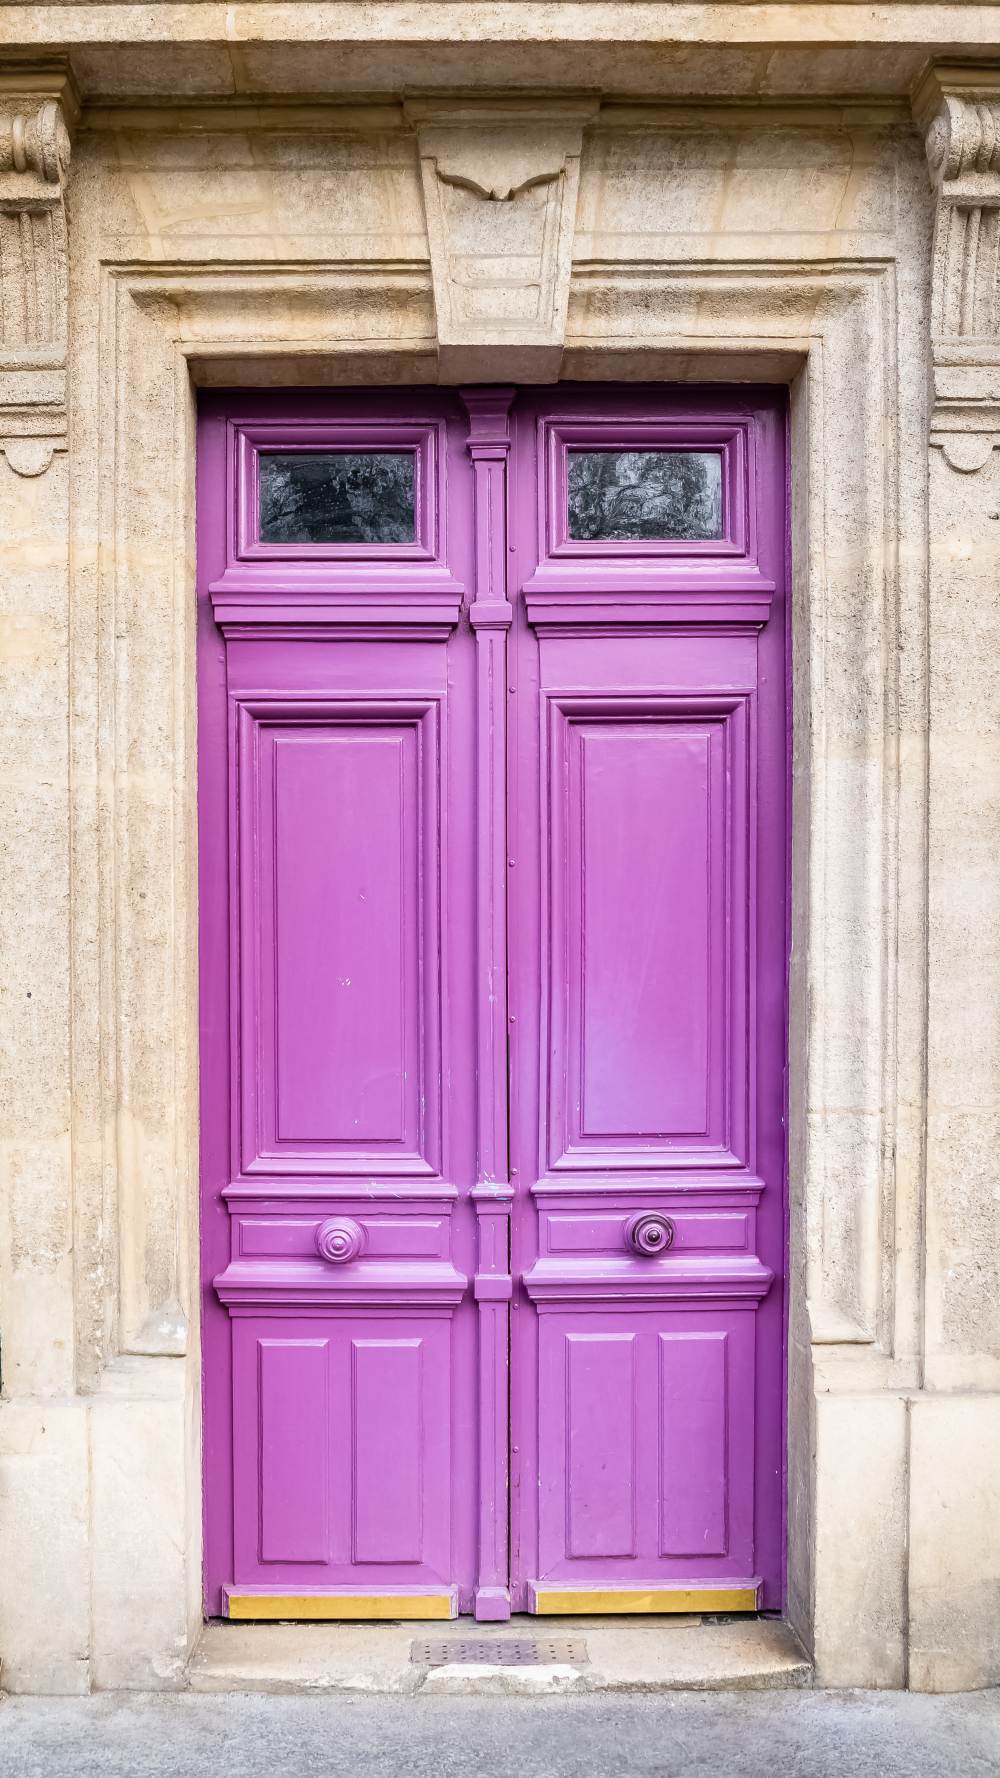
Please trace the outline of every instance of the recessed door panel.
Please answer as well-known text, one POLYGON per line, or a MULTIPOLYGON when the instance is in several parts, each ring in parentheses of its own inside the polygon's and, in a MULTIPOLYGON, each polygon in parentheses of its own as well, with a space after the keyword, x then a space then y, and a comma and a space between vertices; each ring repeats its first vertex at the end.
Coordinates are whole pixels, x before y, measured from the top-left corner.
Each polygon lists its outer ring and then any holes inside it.
POLYGON ((729 1332, 719 1327, 700 1332, 682 1327, 658 1333, 658 1414, 660 1437, 660 1555, 696 1558, 728 1555, 730 1530, 730 1444, 736 1442, 745 1473, 749 1473, 747 1439, 750 1428, 748 1411, 753 1384, 752 1369, 746 1363, 731 1383, 732 1357, 729 1332), (735 1441, 731 1441, 728 1420, 732 1388, 741 1407, 735 1441))
POLYGON ((278 1143, 327 1141, 355 1149, 367 1142, 401 1144, 415 1133, 415 1102, 406 1103, 407 1059, 417 1053, 416 997, 418 953, 416 910, 418 892, 412 815, 416 805, 413 736, 378 729, 303 739, 277 738, 273 752, 274 864, 275 1137, 278 1143), (316 832, 326 835, 326 844, 315 845, 316 832))
POLYGON ((711 1012, 710 899, 701 886, 712 877, 710 737, 689 725, 577 725, 579 828, 570 834, 570 872, 578 876, 580 955, 575 997, 571 985, 570 1028, 578 1027, 581 1059, 579 1141, 659 1139, 666 1134, 708 1135, 711 1012))
POLYGON ((547 967, 551 1048, 547 1076, 549 1167, 560 1172, 653 1165, 730 1162, 745 1139, 747 1085, 740 1022, 747 1017, 746 895, 748 718, 745 700, 699 705, 689 698, 576 699, 553 695, 547 699, 552 754, 546 771, 541 844, 549 870, 547 967))
POLYGON ((329 1504, 330 1391, 328 1338, 288 1339, 262 1336, 256 1339, 256 1394, 260 1471, 259 1494, 259 1559, 261 1563, 326 1562, 330 1546, 329 1504))
POLYGON ((351 1345, 352 1541, 353 1563, 420 1562, 423 1551, 423 1511, 425 1488, 424 1398, 428 1384, 424 1374, 427 1340, 423 1337, 401 1338, 353 1339, 351 1345))
POLYGON ((264 1314, 238 1318, 234 1331, 234 1460, 237 1483, 233 1586, 293 1591, 328 1587, 447 1587, 450 1583, 451 1491, 440 1483, 451 1469, 451 1339, 448 1320, 325 1311, 287 1318, 264 1314))
POLYGON ((560 1587, 616 1585, 624 1590, 753 1575, 754 1311, 723 1312, 644 1306, 641 1310, 548 1308, 540 1316, 539 1585, 560 1587))
POLYGON ((239 941, 243 1044, 240 1059, 244 1170, 357 1174, 368 1165, 408 1173, 435 1171, 439 1152, 438 793, 437 706, 405 713, 352 701, 341 708, 330 704, 318 722, 313 708, 285 704, 277 721, 260 701, 241 709, 238 812, 243 902, 239 941))
POLYGON ((631 1557, 635 1554, 636 1518, 636 1355, 634 1334, 597 1331, 566 1332, 561 1355, 565 1369, 562 1426, 565 1441, 564 1470, 568 1551, 574 1557, 612 1556, 631 1557))

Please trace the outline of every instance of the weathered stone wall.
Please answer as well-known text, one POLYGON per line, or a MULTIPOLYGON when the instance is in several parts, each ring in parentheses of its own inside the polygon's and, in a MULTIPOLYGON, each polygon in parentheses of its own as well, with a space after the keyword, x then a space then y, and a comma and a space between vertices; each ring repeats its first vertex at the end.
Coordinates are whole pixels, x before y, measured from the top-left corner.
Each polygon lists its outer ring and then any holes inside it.
MULTIPOLYGON (((935 197, 920 132, 942 105, 931 91, 915 128, 907 105, 666 106, 569 100, 555 127, 551 105, 298 104, 85 110, 78 124, 68 86, 24 75, 10 106, 58 103, 75 133, 71 162, 0 173, 0 216, 50 213, 55 317, 40 345, 5 329, 0 365, 0 552, 3 564, 4 986, 0 1443, 0 1642, 6 1685, 26 1691, 179 1684, 200 1611, 193 483, 193 403, 198 383, 430 382, 533 374, 588 378, 761 378, 791 385, 794 619, 794 787, 790 1181, 789 1527, 792 1616, 829 1684, 971 1686, 1000 1678, 996 1617, 1000 1535, 990 1496, 1000 1450, 1000 1291, 997 1287, 998 976, 995 849, 1000 818, 993 655, 999 455, 965 469, 928 436, 935 197), (538 266, 535 331, 457 323, 446 290, 456 254, 489 257, 491 198, 477 194, 477 145, 491 131, 490 176, 515 189, 526 161, 546 172, 560 250, 538 266), (462 207, 439 205, 440 174, 458 170, 462 207), (68 297, 59 284, 63 203, 68 223, 68 297)), ((962 427, 991 441, 994 411, 978 407, 962 427)), ((3 314, 28 314, 3 271, 3 314)))

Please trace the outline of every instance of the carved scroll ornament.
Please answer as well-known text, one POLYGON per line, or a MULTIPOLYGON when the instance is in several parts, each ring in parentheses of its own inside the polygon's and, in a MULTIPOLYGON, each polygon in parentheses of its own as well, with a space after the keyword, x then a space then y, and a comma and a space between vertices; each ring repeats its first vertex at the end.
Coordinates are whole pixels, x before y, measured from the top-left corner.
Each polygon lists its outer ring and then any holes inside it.
POLYGON ((70 154, 70 137, 61 106, 56 100, 45 100, 33 112, 16 111, 6 118, 0 141, 0 173, 33 173, 47 184, 60 185, 68 169, 70 154))
POLYGON ((71 153, 70 125, 76 113, 66 78, 57 73, 36 91, 25 90, 24 76, 0 77, 0 446, 16 474, 31 477, 45 472, 55 450, 66 448, 67 239, 64 194, 71 153))
POLYGON ((931 444, 940 448, 953 470, 971 474, 985 466, 1000 438, 1000 71, 938 68, 927 75, 913 102, 916 116, 924 129, 928 167, 936 198, 931 297, 932 373, 931 444))

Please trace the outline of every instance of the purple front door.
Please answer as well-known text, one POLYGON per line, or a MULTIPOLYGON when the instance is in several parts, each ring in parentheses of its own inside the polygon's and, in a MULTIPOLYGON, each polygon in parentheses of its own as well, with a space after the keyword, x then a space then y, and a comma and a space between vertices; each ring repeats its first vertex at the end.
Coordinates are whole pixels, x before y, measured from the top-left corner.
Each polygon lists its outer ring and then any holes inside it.
POLYGON ((207 398, 199 422, 199 686, 206 1607, 213 1616, 504 1617, 513 1611, 778 1609, 782 1602, 786 763, 784 402, 772 391, 566 387, 207 398))

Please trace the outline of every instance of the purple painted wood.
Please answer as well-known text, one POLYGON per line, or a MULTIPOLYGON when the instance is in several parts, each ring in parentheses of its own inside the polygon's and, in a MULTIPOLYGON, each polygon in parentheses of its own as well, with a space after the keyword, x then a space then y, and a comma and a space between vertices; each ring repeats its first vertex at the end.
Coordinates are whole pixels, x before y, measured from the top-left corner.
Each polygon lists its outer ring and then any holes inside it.
POLYGON ((513 1217, 512 1474, 512 1607, 530 1608, 536 1586, 626 1588, 760 1580, 762 1605, 783 1604, 784 1044, 786 971, 784 409, 779 395, 759 390, 686 392, 593 388, 525 393, 516 404, 512 573, 521 589, 511 641, 517 699, 511 750, 511 1169, 518 1188, 513 1217), (722 453, 722 537, 715 541, 571 541, 566 526, 567 451, 573 449, 713 449, 722 453), (631 1217, 645 1207, 669 1218, 675 1238, 663 1255, 636 1253, 628 1238, 631 1217))
POLYGON ((765 1607, 782 1604, 785 957, 786 953, 784 407, 776 393, 561 387, 551 391, 207 397, 199 424, 199 709, 206 1610, 219 1613, 229 1591, 455 1591, 460 1609, 493 1619, 530 1605, 537 1585, 620 1587, 760 1580, 765 1607), (414 542, 263 545, 258 539, 258 452, 409 450, 414 452, 414 542), (721 461, 721 537, 571 540, 566 519, 568 451, 716 451, 721 461), (654 1213, 663 1242, 633 1238, 638 1213, 654 1213))
POLYGON ((476 642, 476 864, 477 1040, 476 1057, 478 1117, 477 1182, 472 1194, 478 1221, 478 1267, 474 1285, 479 1314, 479 1556, 474 1615, 481 1621, 503 1621, 510 1617, 509 1564, 509 1397, 510 1209, 513 1196, 508 1175, 507 1085, 507 926, 506 859, 507 636, 514 612, 507 596, 507 469, 510 446, 509 408, 514 390, 463 390, 462 400, 469 417, 469 454, 474 468, 475 596, 468 611, 476 642))
POLYGON ((476 1223, 469 1196, 477 1178, 476 975, 468 912, 475 899, 475 640, 459 613, 475 569, 466 422, 457 397, 426 395, 405 404, 365 392, 297 400, 293 413, 275 397, 206 400, 200 424, 202 1051, 207 1610, 223 1611, 226 1590, 452 1592, 472 1608, 478 1529, 476 1223), (255 452, 338 448, 415 451, 417 520, 415 544, 260 545, 255 534, 255 452), (266 1341, 282 1352, 280 1374, 260 1362, 266 1341))

